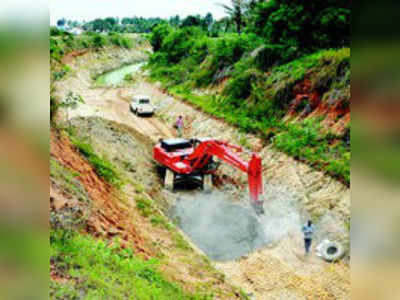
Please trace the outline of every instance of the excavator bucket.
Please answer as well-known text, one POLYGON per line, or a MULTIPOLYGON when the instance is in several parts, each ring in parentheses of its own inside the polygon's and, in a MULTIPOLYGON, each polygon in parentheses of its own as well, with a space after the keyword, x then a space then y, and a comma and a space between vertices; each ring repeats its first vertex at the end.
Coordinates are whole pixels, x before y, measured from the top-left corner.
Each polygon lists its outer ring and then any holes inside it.
POLYGON ((250 196, 252 202, 252 206, 253 206, 257 214, 264 214, 263 205, 263 201, 262 196, 263 192, 262 175, 262 160, 258 155, 254 153, 249 163, 248 172, 248 177, 250 196))

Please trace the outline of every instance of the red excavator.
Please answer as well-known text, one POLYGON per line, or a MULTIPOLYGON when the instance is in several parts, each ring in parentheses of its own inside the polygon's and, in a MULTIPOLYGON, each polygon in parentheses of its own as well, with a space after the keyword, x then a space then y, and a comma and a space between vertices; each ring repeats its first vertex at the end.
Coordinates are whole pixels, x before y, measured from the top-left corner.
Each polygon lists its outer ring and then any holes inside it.
POLYGON ((248 163, 238 156, 238 153, 243 152, 243 148, 239 146, 233 145, 227 142, 209 138, 201 139, 184 139, 178 138, 176 139, 161 139, 159 143, 153 148, 153 157, 160 165, 166 169, 164 182, 166 188, 172 190, 177 179, 183 180, 194 177, 201 178, 205 190, 210 190, 212 186, 212 175, 217 169, 220 163, 214 161, 213 157, 216 157, 248 174, 248 178, 250 197, 253 206, 257 214, 263 214, 263 202, 261 198, 263 193, 262 180, 262 166, 261 159, 258 154, 252 153, 251 159, 248 163))

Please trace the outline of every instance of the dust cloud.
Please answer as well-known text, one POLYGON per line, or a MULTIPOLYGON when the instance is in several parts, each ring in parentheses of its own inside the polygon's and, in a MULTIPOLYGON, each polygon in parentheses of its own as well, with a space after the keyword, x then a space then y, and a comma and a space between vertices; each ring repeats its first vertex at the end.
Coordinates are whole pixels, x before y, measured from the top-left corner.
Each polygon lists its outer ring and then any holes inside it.
POLYGON ((224 261, 235 260, 256 250, 274 243, 294 230, 298 229, 301 223, 299 211, 294 204, 294 195, 279 187, 267 186, 265 196, 266 200, 264 205, 265 215, 257 216, 249 204, 249 199, 243 199, 239 202, 233 202, 230 194, 217 191, 208 194, 204 193, 189 193, 181 195, 172 211, 172 216, 178 223, 180 227, 203 252, 211 259, 215 261, 224 261))

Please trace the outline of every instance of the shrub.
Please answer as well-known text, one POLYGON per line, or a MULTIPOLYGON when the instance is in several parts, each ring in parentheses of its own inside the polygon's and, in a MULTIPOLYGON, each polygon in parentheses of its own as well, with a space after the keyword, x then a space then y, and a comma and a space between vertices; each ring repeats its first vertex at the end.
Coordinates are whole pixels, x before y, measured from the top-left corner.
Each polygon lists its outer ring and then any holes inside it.
POLYGON ((140 211, 142 216, 147 217, 153 212, 153 208, 152 201, 148 198, 139 195, 135 197, 136 206, 140 211))
POLYGON ((130 49, 133 47, 133 43, 132 40, 126 37, 122 37, 121 42, 121 46, 124 48, 130 49))
POLYGON ((267 44, 269 45, 263 45, 257 54, 255 60, 257 67, 265 71, 271 67, 275 65, 279 65, 293 59, 295 54, 299 55, 296 51, 297 49, 290 47, 286 47, 282 45, 273 45, 267 44))
POLYGON ((257 82, 261 80, 262 76, 258 70, 254 69, 250 69, 245 72, 231 79, 228 83, 224 89, 223 94, 229 96, 233 98, 242 99, 247 99, 251 95, 252 89, 253 84, 257 84, 257 82))
POLYGON ((105 37, 104 36, 100 34, 97 34, 92 37, 91 42, 93 46, 99 48, 104 47, 107 43, 107 41, 105 37))
POLYGON ((132 74, 127 74, 124 76, 124 80, 127 81, 133 81, 133 77, 132 74))
POLYGON ((123 36, 122 34, 116 33, 112 33, 109 38, 111 43, 112 44, 117 46, 120 47, 129 49, 133 47, 133 45, 132 40, 128 38, 123 36))
POLYGON ((187 56, 192 48, 195 40, 203 35, 202 31, 196 28, 190 27, 188 28, 179 29, 171 30, 169 33, 164 39, 162 43, 162 50, 166 55, 168 62, 173 63, 177 63, 187 56))
POLYGON ((199 64, 204 61, 204 60, 209 53, 209 49, 211 42, 209 38, 205 36, 195 40, 193 46, 190 50, 190 55, 193 59, 196 64, 199 64))
POLYGON ((217 64, 219 69, 228 66, 232 65, 236 62, 242 57, 244 53, 253 49, 260 43, 255 37, 254 35, 240 34, 242 35, 234 34, 228 34, 218 39, 213 46, 212 53, 213 59, 213 63, 217 64))
POLYGON ((150 42, 152 46, 154 51, 159 51, 161 48, 163 41, 168 34, 169 34, 172 29, 172 27, 165 23, 163 23, 158 25, 153 28, 152 33, 150 37, 150 42))

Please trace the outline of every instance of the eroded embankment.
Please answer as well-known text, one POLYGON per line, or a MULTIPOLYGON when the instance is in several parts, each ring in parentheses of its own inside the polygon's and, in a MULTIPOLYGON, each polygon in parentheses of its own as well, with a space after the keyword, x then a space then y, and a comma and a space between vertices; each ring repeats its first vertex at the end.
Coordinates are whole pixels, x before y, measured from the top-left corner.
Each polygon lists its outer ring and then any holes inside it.
MULTIPOLYGON (((124 176, 135 182, 139 182, 152 198, 157 200, 157 206, 176 223, 207 256, 216 261, 223 261, 232 260, 248 254, 276 240, 276 234, 271 235, 264 230, 272 220, 276 221, 276 216, 272 218, 258 218, 247 202, 233 203, 230 195, 216 190, 211 193, 204 193, 200 186, 193 185, 190 189, 177 188, 172 194, 162 188, 162 175, 152 158, 152 141, 134 129, 124 125, 96 117, 90 118, 76 118, 71 121, 74 131, 80 140, 89 141, 98 154, 113 163, 124 176)), ((268 210, 267 214, 271 216, 272 211, 268 210)), ((294 226, 299 226, 298 221, 294 226)), ((287 221, 290 216, 286 216, 287 221)))
MULTIPOLYGON (((239 290, 231 286, 224 280, 223 275, 214 269, 206 258, 193 250, 181 234, 157 209, 165 199, 159 191, 159 185, 154 167, 148 157, 148 145, 141 135, 121 124, 95 117, 93 118, 79 118, 72 120, 72 130, 76 138, 84 140, 93 147, 101 158, 112 162, 125 184, 121 190, 114 188, 97 175, 94 169, 69 141, 66 136, 53 134, 51 142, 51 212, 53 228, 80 228, 97 237, 101 237, 112 246, 114 237, 120 239, 122 247, 133 247, 135 254, 142 254, 145 259, 156 258, 160 261, 159 268, 169 281, 178 283, 188 292, 203 295, 214 295, 216 299, 244 299, 239 290), (141 179, 146 177, 148 181, 141 179)), ((52 278, 61 284, 74 280, 55 260, 52 264, 52 278)))
MULTIPOLYGON (((217 261, 226 261, 216 264, 218 268, 225 273, 230 280, 256 295, 256 299, 266 299, 270 295, 278 297, 295 295, 295 299, 301 299, 306 294, 316 295, 323 299, 329 299, 337 295, 343 295, 347 292, 346 269, 343 265, 327 265, 318 259, 304 260, 302 252, 302 242, 299 230, 301 223, 301 208, 296 201, 296 195, 288 190, 274 186, 266 186, 267 208, 265 217, 257 219, 245 202, 237 203, 238 199, 235 193, 242 193, 227 185, 221 192, 205 194, 200 190, 184 191, 180 190, 170 193, 162 189, 162 181, 151 158, 151 141, 133 129, 123 125, 97 118, 77 118, 71 121, 80 138, 90 140, 99 154, 104 155, 129 177, 140 182, 142 186, 166 213, 173 217, 190 238, 192 242, 211 258, 217 261), (336 277, 337 283, 330 282, 336 277), (231 202, 236 199, 236 204, 231 202)), ((157 240, 157 232, 152 229, 147 234, 157 240)), ((202 267, 198 265, 191 270, 202 273, 202 267)), ((168 270, 174 264, 167 263, 164 267, 168 270)), ((319 227, 320 233, 328 229, 319 227)), ((172 244, 165 244, 167 248, 172 244)))

